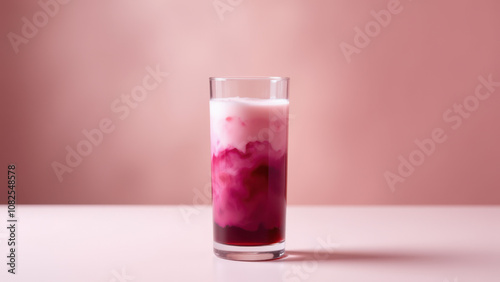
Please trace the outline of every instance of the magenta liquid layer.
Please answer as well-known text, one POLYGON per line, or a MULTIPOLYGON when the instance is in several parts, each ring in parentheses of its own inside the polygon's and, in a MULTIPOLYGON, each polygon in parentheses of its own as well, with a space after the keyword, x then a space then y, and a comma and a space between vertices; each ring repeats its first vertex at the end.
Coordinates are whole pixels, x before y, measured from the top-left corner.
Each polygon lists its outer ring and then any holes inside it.
POLYGON ((272 244, 284 241, 285 237, 286 192, 287 162, 288 101, 279 100, 271 101, 240 98, 232 98, 211 101, 212 185, 214 228, 214 240, 219 243, 242 246, 252 246, 272 244))
POLYGON ((214 223, 214 236, 216 241, 220 243, 238 245, 260 245, 280 242, 284 240, 284 233, 286 198, 286 169, 287 159, 286 154, 274 152, 267 142, 257 142, 247 143, 245 154, 235 148, 224 150, 220 155, 212 157, 212 177, 214 217, 218 219, 214 223))

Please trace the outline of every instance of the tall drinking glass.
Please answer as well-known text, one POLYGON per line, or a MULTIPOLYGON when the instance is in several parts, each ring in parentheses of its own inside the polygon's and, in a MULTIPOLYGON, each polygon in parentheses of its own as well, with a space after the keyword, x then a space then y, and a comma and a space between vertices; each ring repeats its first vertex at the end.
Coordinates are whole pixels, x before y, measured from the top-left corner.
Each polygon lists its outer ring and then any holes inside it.
POLYGON ((219 257, 236 260, 266 260, 278 258, 284 254, 285 235, 287 165, 288 117, 288 78, 280 77, 211 77, 210 82, 211 175, 214 230, 214 252, 219 257))

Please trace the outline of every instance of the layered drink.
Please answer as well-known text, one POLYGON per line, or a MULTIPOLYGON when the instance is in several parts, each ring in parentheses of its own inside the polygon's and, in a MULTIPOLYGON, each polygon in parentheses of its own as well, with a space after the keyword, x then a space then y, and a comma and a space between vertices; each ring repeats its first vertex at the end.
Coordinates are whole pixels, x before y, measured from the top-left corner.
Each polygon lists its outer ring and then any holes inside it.
POLYGON ((220 244, 238 246, 257 246, 268 245, 283 242, 285 233, 288 121, 288 99, 272 98, 268 99, 232 97, 230 98, 211 98, 210 103, 211 158, 213 213, 214 223, 214 241, 220 244))

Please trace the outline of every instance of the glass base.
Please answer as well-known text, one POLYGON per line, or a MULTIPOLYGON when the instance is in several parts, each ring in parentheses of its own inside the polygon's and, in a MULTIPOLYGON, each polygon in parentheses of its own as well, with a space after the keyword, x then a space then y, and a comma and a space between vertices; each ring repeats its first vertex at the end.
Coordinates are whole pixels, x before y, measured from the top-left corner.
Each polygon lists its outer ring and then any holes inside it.
POLYGON ((219 257, 225 259, 241 261, 259 261, 277 259, 283 256, 285 252, 285 241, 278 243, 269 245, 257 246, 238 246, 222 244, 214 242, 214 253, 219 257))

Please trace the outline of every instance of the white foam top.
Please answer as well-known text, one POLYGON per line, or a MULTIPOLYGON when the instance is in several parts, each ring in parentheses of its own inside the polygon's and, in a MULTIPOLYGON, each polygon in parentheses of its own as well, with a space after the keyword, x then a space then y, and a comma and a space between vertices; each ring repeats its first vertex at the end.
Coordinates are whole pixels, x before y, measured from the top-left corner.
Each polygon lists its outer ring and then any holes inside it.
POLYGON ((212 153, 216 155, 219 152, 228 148, 236 148, 244 153, 247 142, 260 141, 268 141, 275 150, 285 151, 287 146, 287 135, 288 113, 289 101, 286 99, 264 99, 252 98, 232 97, 230 98, 218 98, 210 100, 211 137, 212 153))

